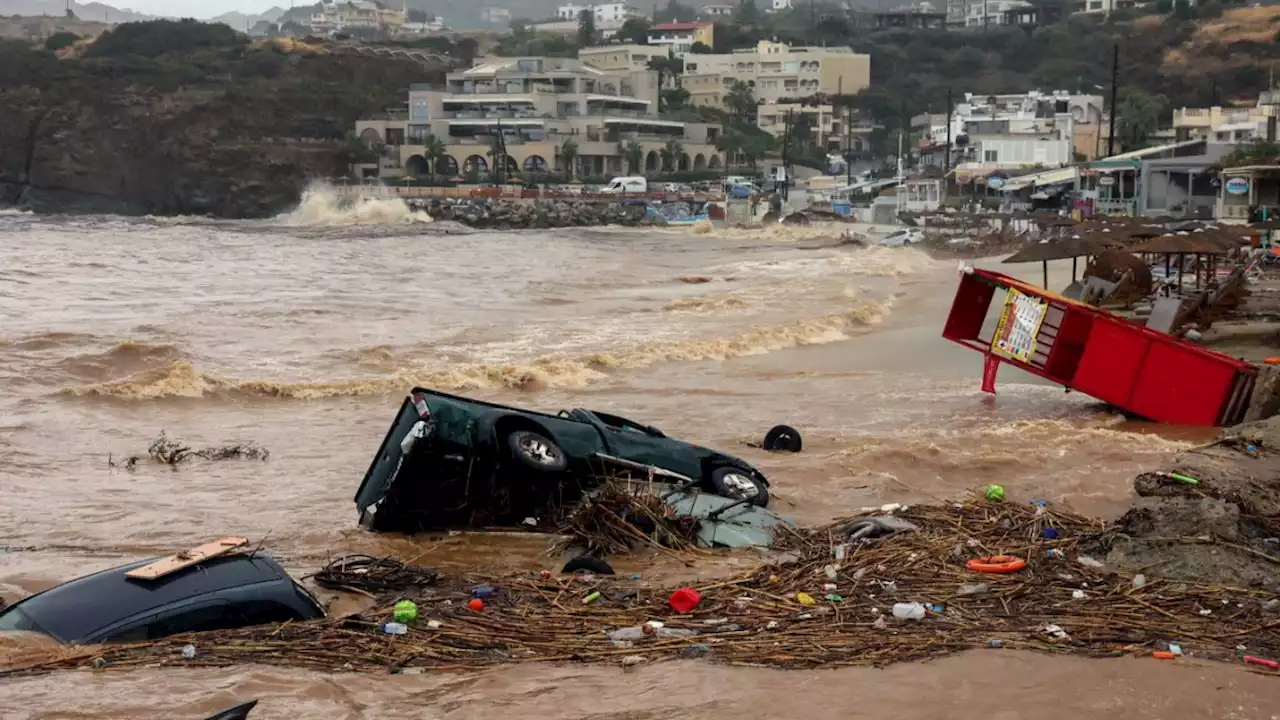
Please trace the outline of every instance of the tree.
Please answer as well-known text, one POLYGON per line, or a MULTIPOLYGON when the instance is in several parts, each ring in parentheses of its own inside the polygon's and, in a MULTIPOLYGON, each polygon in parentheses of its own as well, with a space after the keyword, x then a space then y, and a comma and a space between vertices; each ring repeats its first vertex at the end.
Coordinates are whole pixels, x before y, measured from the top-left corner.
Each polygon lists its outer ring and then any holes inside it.
POLYGON ((674 139, 670 139, 660 151, 664 171, 671 172, 677 168, 679 160, 684 155, 684 149, 682 144, 678 141, 674 139))
POLYGON ((724 99, 724 103, 738 119, 748 119, 754 114, 756 107, 756 102, 748 85, 742 81, 734 81, 724 99))
POLYGON ((812 119, 807 113, 795 113, 792 117, 790 131, 790 138, 794 147, 803 148, 813 145, 815 139, 812 126, 812 119))
POLYGON ((430 174, 433 181, 435 180, 447 155, 447 149, 444 143, 438 137, 431 135, 426 138, 424 142, 424 155, 430 164, 430 174))
POLYGON ((465 37, 457 42, 457 56, 464 66, 469 67, 473 65, 479 47, 479 43, 475 38, 469 37, 465 37))
POLYGON ((594 11, 590 8, 582 10, 579 15, 579 24, 577 34, 577 45, 580 47, 589 47, 594 44, 596 32, 595 24, 594 11))
POLYGON ((659 109, 660 112, 675 112, 687 108, 690 97, 689 90, 679 87, 660 90, 661 107, 659 109))
POLYGON ((414 8, 409 8, 406 13, 406 20, 411 23, 426 23, 430 21, 431 17, 426 11, 414 8))
POLYGON ((696 11, 692 7, 682 4, 676 0, 668 0, 667 4, 659 13, 655 20, 662 22, 687 22, 695 19, 697 15, 696 11))
POLYGON ((710 54, 714 53, 714 49, 706 44, 699 41, 693 43, 689 52, 693 54, 710 54))
POLYGON ((644 152, 643 146, 636 140, 632 139, 627 142, 621 149, 629 169, 629 174, 634 175, 639 174, 642 167, 644 152))
POLYGON ((570 138, 562 143, 559 149, 559 153, 565 164, 565 169, 567 180, 572 181, 574 177, 574 165, 579 149, 577 142, 570 138))
POLYGON ((650 27, 650 23, 647 19, 640 17, 630 17, 624 21, 616 33, 614 37, 625 43, 639 44, 643 45, 648 43, 648 32, 650 27))
POLYGON ((44 44, 45 49, 54 52, 75 44, 81 37, 77 35, 69 32, 57 32, 48 37, 44 44))
POLYGON ((754 0, 740 0, 738 7, 732 14, 734 24, 740 27, 754 27, 760 22, 761 16, 754 0))
POLYGON ((1153 94, 1137 88, 1126 88, 1119 98, 1117 106, 1112 112, 1116 112, 1117 138, 1130 149, 1139 149, 1159 127, 1161 115, 1167 102, 1163 95, 1153 94))

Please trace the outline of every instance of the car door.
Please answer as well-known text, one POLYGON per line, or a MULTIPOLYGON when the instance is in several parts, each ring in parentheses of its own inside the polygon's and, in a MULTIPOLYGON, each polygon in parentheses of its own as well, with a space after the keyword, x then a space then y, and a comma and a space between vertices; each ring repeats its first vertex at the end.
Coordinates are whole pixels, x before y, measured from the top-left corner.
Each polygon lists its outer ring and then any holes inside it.
POLYGON ((126 643, 157 639, 180 633, 228 629, 243 626, 243 621, 230 603, 222 599, 201 599, 167 606, 138 615, 104 629, 86 642, 126 643))

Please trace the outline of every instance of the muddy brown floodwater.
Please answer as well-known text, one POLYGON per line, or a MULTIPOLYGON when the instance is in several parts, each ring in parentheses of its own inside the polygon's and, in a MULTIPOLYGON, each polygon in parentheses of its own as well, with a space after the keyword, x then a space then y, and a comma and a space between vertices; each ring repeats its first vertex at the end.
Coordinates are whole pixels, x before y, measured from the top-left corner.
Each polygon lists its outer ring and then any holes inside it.
MULTIPOLYGON (((1131 476, 1208 437, 1203 431, 1133 425, 1080 397, 1005 370, 995 399, 979 393, 980 356, 938 337, 955 285, 956 264, 909 249, 856 249, 823 243, 840 230, 820 227, 710 232, 607 229, 509 233, 467 232, 430 224, 390 203, 354 214, 320 206, 266 223, 0 215, 0 534, 0 595, 10 601, 83 573, 234 533, 262 539, 298 575, 314 569, 332 552, 388 553, 430 564, 511 570, 547 567, 546 540, 375 536, 357 530, 352 495, 404 392, 415 383, 548 410, 577 406, 611 410, 759 463, 773 480, 778 510, 815 524, 875 503, 951 498, 982 482, 1001 482, 1014 499, 1042 498, 1112 515, 1129 499, 1131 476), (130 473, 107 460, 140 453, 162 432, 195 445, 254 441, 272 450, 269 461, 193 461, 177 470, 144 461, 130 473), (806 450, 798 455, 770 456, 744 446, 780 422, 802 429, 806 450)), ((478 717, 511 712, 549 717, 1062 717, 1270 718, 1280 711, 1280 684, 1236 669, 1132 660, 1092 661, 991 651, 881 670, 773 671, 682 661, 637 670, 530 664, 470 674, 372 677, 259 668, 55 674, 0 683, 0 718, 199 718, 241 699, 262 698, 253 718, 478 717)), ((713 574, 751 566, 751 557, 730 555, 696 568, 643 567, 648 576, 713 574)))

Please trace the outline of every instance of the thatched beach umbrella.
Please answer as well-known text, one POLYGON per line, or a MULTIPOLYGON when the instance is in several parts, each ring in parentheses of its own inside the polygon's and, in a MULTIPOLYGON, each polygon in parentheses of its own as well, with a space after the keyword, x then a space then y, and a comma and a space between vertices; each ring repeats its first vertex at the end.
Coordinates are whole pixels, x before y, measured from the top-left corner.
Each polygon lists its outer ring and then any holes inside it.
POLYGON ((1088 233, 1054 241, 1042 242, 1026 247, 1001 262, 1011 264, 1034 262, 1042 262, 1044 287, 1048 289, 1047 263, 1052 260, 1072 258, 1073 262, 1073 272, 1072 279, 1074 283, 1077 267, 1076 261, 1080 257, 1094 256, 1109 249, 1110 244, 1096 237, 1097 233, 1088 233))
MULTIPOLYGON (((1178 232, 1153 238, 1131 248, 1131 252, 1165 255, 1166 279, 1170 273, 1171 258, 1176 254, 1179 258, 1178 288, 1181 292, 1184 260, 1186 255, 1195 255, 1198 261, 1200 255, 1216 256, 1228 253, 1219 240, 1215 239, 1215 233, 1201 232, 1190 233, 1186 232, 1178 232)), ((1199 287, 1199 274, 1197 270, 1196 283, 1199 287)))

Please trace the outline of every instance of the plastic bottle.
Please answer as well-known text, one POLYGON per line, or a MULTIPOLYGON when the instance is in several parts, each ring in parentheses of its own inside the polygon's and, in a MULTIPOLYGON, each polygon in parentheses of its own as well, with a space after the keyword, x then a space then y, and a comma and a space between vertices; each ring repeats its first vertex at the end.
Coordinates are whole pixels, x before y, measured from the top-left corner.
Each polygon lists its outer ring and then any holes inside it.
POLYGON ((1132 582, 1132 589, 1140 589, 1145 586, 1146 582, 1145 574, 1139 573, 1133 577, 1132 582))
POLYGON ((197 653, 196 649, 194 645, 188 644, 182 648, 182 657, 185 659, 191 659, 195 658, 197 653))
POLYGON ((638 626, 632 626, 615 630, 609 633, 609 639, 614 642, 621 641, 634 641, 642 639, 646 635, 642 627, 638 626))
POLYGON ((919 603, 895 603, 892 609, 892 613, 895 618, 903 619, 918 620, 923 619, 926 614, 926 610, 925 606, 919 603))
POLYGON ((403 635, 407 634, 408 629, 406 625, 402 623, 392 622, 384 623, 383 632, 390 635, 403 635))

